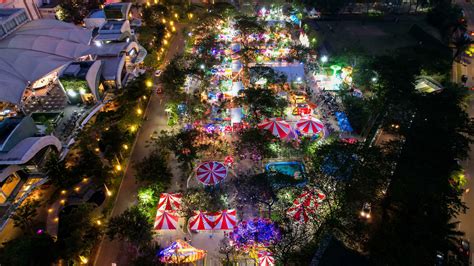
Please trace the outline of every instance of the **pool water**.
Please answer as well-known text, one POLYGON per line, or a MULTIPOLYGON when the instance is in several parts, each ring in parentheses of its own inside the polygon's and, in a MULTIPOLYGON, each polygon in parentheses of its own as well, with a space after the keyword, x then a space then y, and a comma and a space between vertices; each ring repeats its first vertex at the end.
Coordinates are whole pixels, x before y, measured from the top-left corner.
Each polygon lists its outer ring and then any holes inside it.
POLYGON ((273 163, 268 163, 265 168, 266 168, 266 171, 271 172, 275 171, 280 173, 294 177, 298 180, 299 179, 304 179, 304 175, 305 171, 304 166, 302 163, 298 162, 271 162, 273 163))

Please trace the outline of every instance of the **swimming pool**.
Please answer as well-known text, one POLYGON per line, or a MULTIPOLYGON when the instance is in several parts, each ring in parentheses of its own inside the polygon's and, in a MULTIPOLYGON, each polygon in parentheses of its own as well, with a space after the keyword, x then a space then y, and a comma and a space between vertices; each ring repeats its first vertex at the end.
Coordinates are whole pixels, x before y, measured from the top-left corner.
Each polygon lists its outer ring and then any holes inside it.
POLYGON ((297 180, 305 181, 305 171, 304 164, 300 162, 294 161, 292 162, 272 162, 267 164, 265 168, 267 172, 275 172, 275 171, 286 175, 294 177, 296 181, 297 180))

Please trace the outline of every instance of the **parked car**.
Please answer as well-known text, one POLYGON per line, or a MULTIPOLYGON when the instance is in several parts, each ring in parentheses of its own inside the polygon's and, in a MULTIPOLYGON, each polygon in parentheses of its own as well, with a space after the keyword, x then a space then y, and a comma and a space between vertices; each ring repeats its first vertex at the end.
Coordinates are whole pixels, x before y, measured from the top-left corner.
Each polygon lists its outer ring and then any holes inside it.
POLYGON ((161 70, 157 70, 154 72, 154 75, 155 77, 159 77, 161 75, 162 71, 161 70))

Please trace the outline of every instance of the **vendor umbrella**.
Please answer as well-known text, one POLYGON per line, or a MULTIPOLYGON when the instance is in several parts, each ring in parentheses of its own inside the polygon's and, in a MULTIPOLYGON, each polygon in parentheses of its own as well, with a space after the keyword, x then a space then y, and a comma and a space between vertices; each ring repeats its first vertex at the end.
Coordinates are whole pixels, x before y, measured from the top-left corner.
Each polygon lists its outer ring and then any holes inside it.
POLYGON ((155 230, 175 230, 178 226, 178 220, 179 218, 177 214, 173 211, 160 211, 160 209, 157 213, 155 220, 154 227, 155 230))
POLYGON ((320 120, 314 119, 301 119, 296 123, 296 127, 302 132, 308 134, 317 134, 323 130, 324 129, 324 125, 320 120))
POLYGON ((161 193, 158 205, 158 210, 177 210, 180 208, 181 204, 181 194, 179 193, 161 193))
POLYGON ((261 129, 265 129, 268 130, 274 135, 280 138, 284 138, 286 137, 290 134, 291 128, 289 124, 287 122, 283 121, 272 120, 268 120, 268 121, 263 122, 257 126, 261 129))
POLYGON ((223 164, 219 162, 212 161, 210 162, 206 162, 199 165, 196 171, 197 179, 202 183, 206 185, 214 185, 218 183, 222 180, 227 176, 227 169, 223 164))
POLYGON ((274 258, 272 253, 264 250, 260 250, 258 254, 258 260, 259 266, 271 266, 275 265, 274 262, 274 258))

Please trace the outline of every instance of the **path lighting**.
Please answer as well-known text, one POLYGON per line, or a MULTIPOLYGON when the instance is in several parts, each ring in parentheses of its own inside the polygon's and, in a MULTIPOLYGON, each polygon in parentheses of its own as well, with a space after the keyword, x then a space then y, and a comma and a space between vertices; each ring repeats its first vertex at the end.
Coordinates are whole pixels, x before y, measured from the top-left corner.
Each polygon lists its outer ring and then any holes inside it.
POLYGON ((80 191, 80 187, 75 187, 74 190, 75 192, 79 192, 80 191))
POLYGON ((377 77, 372 77, 371 81, 373 82, 377 82, 378 81, 377 77))
POLYGON ((201 64, 200 67, 200 69, 204 70, 205 69, 205 65, 203 64, 201 64))
POLYGON ((168 44, 168 41, 167 40, 163 40, 163 44, 166 45, 168 44))
POLYGON ((63 200, 60 200, 60 204, 64 205, 66 203, 65 199, 61 199, 63 200))
POLYGON ((97 225, 101 225, 103 223, 99 220, 96 221, 97 225))
POLYGON ((53 211, 52 207, 51 209, 50 207, 48 210, 48 213, 52 213, 53 211))
POLYGON ((68 192, 66 190, 62 190, 61 193, 63 195, 64 195, 68 192))
POLYGON ((82 182, 83 181, 85 183, 89 182, 88 181, 88 178, 83 178, 82 182))
POLYGON ((108 197, 112 196, 112 193, 108 188, 104 182, 104 188, 105 186, 107 196, 110 196, 108 197))
POLYGON ((148 88, 149 86, 149 88, 153 86, 153 82, 151 80, 147 80, 145 84, 148 88))
POLYGON ((136 111, 138 115, 144 114, 143 113, 143 112, 141 108, 137 108, 137 110, 136 111))
POLYGON ((126 150, 130 149, 129 148, 127 144, 123 144, 123 148, 126 150))
POLYGON ((176 12, 174 15, 175 18, 178 18, 178 14, 176 12))
POLYGON ((172 27, 174 25, 174 21, 170 21, 169 23, 172 27))
POLYGON ((122 166, 119 164, 118 163, 115 167, 115 168, 117 171, 121 171, 122 170, 122 166))
POLYGON ((189 19, 192 19, 193 17, 193 13, 189 13, 188 16, 189 19))
POLYGON ((176 30, 176 29, 173 25, 172 30, 174 33, 176 30))
POLYGON ((325 55, 321 57, 321 61, 322 63, 326 63, 328 61, 328 57, 325 55))
POLYGON ((86 264, 90 261, 89 260, 88 258, 83 256, 79 256, 80 260, 82 264, 86 264))
POLYGON ((129 128, 132 133, 136 131, 137 130, 137 126, 135 125, 131 125, 130 128, 129 128))
POLYGON ((59 219, 60 218, 56 217, 52 220, 57 223, 59 220, 59 219))
POLYGON ((166 23, 166 19, 163 18, 162 21, 162 23, 166 23))
POLYGON ((158 0, 154 0, 154 3, 157 4, 158 4, 158 0))

